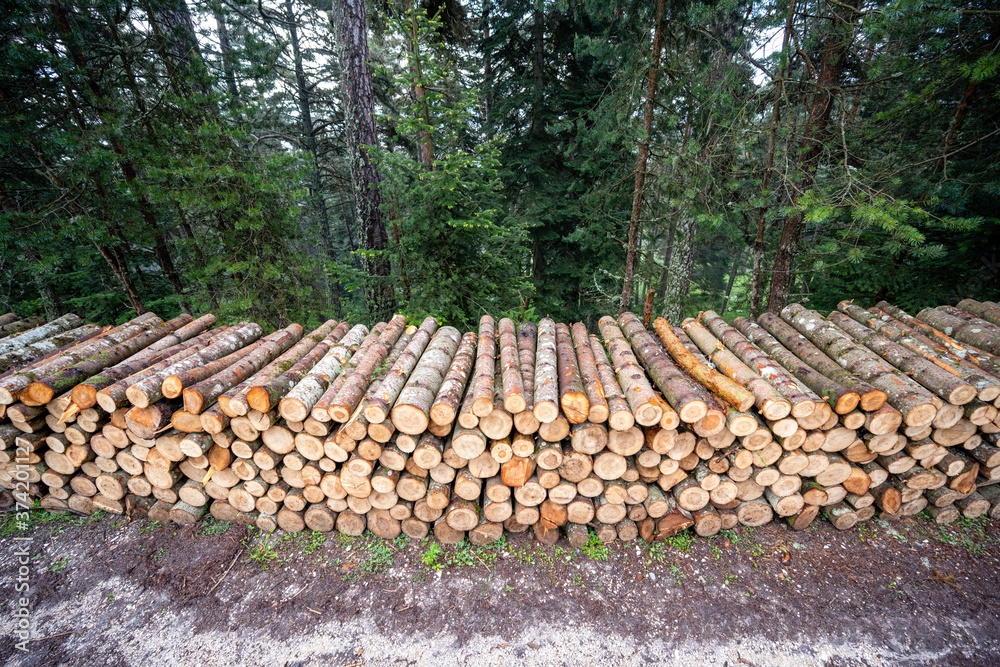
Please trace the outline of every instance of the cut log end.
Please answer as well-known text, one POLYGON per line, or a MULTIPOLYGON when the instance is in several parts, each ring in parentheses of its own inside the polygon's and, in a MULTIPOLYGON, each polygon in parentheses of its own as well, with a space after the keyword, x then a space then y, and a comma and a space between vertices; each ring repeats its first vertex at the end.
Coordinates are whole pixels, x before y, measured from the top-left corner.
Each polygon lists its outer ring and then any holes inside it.
MULTIPOLYGON (((127 388, 126 392, 126 397, 133 406, 140 408, 146 408, 150 405, 150 401, 146 394, 136 387, 135 386, 127 388)), ((101 398, 99 397, 98 402, 101 403, 101 398)), ((103 404, 102 407, 106 407, 103 404)))
MULTIPOLYGON (((350 412, 346 406, 338 405, 332 405, 328 410, 328 414, 332 420, 341 423, 347 422, 351 416, 350 412)), ((303 421, 308 415, 304 409, 302 419, 291 419, 294 421, 303 421)), ((289 419, 287 415, 285 419, 289 419)))
POLYGON ((271 409, 270 398, 265 388, 254 386, 246 393, 246 401, 251 408, 260 412, 265 413, 271 409))
POLYGON ((869 412, 874 411, 882 407, 885 403, 887 399, 887 394, 880 390, 872 389, 860 396, 860 404, 863 410, 869 412))
MULTIPOLYGON (((689 401, 684 405, 680 407, 678 414, 683 422, 690 424, 697 422, 704 418, 708 412, 708 407, 706 403, 699 399, 689 401)), ((740 411, 744 411, 753 405, 753 399, 751 395, 750 404, 747 408, 740 408, 740 411)))
POLYGON ((410 435, 418 435, 424 432, 430 424, 430 420, 427 414, 412 405, 396 405, 391 412, 391 420, 394 426, 401 432, 410 435))
POLYGON ((536 419, 543 424, 551 423, 559 417, 559 407, 555 403, 548 401, 544 401, 534 404, 533 413, 536 419))
POLYGON ((851 412, 856 408, 861 401, 860 395, 855 392, 849 392, 840 396, 833 407, 835 412, 839 415, 849 414, 851 412))
POLYGON ((480 418, 487 416, 494 409, 493 396, 488 397, 480 397, 473 402, 471 410, 473 414, 480 418))
POLYGON ((526 402, 523 396, 515 394, 507 396, 504 400, 504 409, 513 414, 517 414, 523 412, 527 406, 526 402))
POLYGON ((643 426, 651 426, 659 424, 664 412, 661 407, 654 403, 647 403, 642 405, 635 411, 634 418, 635 422, 643 426))
POLYGON ((309 415, 309 411, 307 407, 301 400, 291 397, 286 397, 281 400, 278 407, 279 413, 286 421, 300 422, 304 421, 309 415))
POLYGON ((160 391, 167 398, 176 398, 181 395, 184 387, 181 379, 177 376, 172 375, 163 380, 160 391))
POLYGON ((566 418, 571 424, 579 424, 587 421, 589 413, 589 400, 585 393, 569 392, 565 392, 562 396, 560 400, 561 407, 566 418))
POLYGON ((54 394, 53 390, 43 384, 38 382, 34 382, 27 387, 24 391, 21 400, 27 404, 36 405, 45 405, 54 398, 54 394))
POLYGON ((966 384, 956 386, 949 394, 947 401, 954 405, 964 405, 976 398, 978 393, 974 386, 966 384))
POLYGON ((915 406, 911 408, 904 418, 905 425, 914 427, 928 425, 932 423, 937 413, 937 408, 931 403, 923 403, 915 406))

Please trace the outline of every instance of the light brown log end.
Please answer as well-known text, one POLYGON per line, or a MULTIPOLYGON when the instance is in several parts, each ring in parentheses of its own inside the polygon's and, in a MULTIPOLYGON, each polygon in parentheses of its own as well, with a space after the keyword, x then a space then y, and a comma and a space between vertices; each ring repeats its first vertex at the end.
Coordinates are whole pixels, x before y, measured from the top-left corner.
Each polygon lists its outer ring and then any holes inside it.
MULTIPOLYGON (((332 420, 341 423, 347 422, 351 418, 351 413, 347 406, 339 405, 331 405, 328 410, 328 414, 332 420)), ((308 416, 303 408, 303 418, 299 420, 293 420, 296 421, 304 421, 305 417, 308 416)))
POLYGON ((386 411, 383 406, 370 402, 364 408, 363 414, 370 424, 376 424, 384 422, 387 417, 386 411))
POLYGON ((21 401, 28 405, 33 405, 38 406, 46 404, 54 398, 54 391, 42 383, 37 382, 33 382, 24 390, 20 396, 21 401))
POLYGON ((262 387, 255 386, 248 391, 245 399, 251 408, 260 412, 264 413, 268 412, 271 408, 268 392, 262 387))
POLYGON ((861 400, 860 395, 855 392, 849 392, 840 396, 833 407, 835 412, 839 415, 847 414, 853 411, 859 404, 861 400))
POLYGON ((761 414, 766 418, 774 421, 783 419, 791 413, 792 405, 786 400, 767 400, 762 407, 761 414))
POLYGON ((619 410, 608 416, 608 423, 611 428, 617 431, 627 431, 633 427, 635 423, 635 417, 629 410, 619 410))
POLYGON ((978 392, 973 386, 966 384, 957 387, 950 392, 947 401, 954 405, 965 405, 977 397, 978 392))
POLYGON ((171 375, 164 380, 161 386, 161 393, 167 398, 176 398, 181 395, 184 388, 182 383, 179 377, 171 375))
POLYGON ((885 403, 887 399, 887 394, 880 390, 873 389, 860 396, 860 404, 863 410, 870 412, 881 408, 885 403))
MULTIPOLYGON (((707 404, 700 399, 688 400, 684 405, 680 406, 678 413, 681 421, 690 424, 697 422, 706 416, 708 409, 707 404)), ((752 404, 752 395, 751 397, 751 406, 752 404)))
POLYGON ((791 416, 797 419, 808 417, 816 410, 816 403, 811 400, 801 400, 793 405, 791 411, 791 416))
POLYGON ((301 400, 289 397, 285 397, 279 402, 278 409, 280 415, 287 421, 296 421, 300 422, 304 421, 309 415, 307 408, 301 400))
POLYGON ((204 407, 204 398, 199 391, 190 388, 186 388, 182 390, 183 404, 185 410, 194 414, 200 414, 204 407))
POLYGON ((542 401, 535 404, 533 409, 533 413, 537 420, 543 424, 551 423, 559 417, 559 407, 554 402, 548 401, 542 401))
POLYGON ((72 402, 82 410, 92 407, 97 403, 97 389, 89 385, 81 384, 74 387, 71 391, 71 396, 72 402))
POLYGON ((410 435, 418 435, 424 432, 428 428, 430 421, 427 414, 418 408, 410 405, 402 404, 394 407, 391 412, 391 420, 396 429, 403 433, 410 435))
POLYGON ((480 418, 484 417, 494 410, 494 405, 492 396, 487 397, 480 397, 473 402, 471 410, 473 414, 480 418))
POLYGON ((523 412, 526 408, 526 402, 523 396, 518 394, 512 394, 504 398, 504 409, 513 414, 517 414, 523 412))
POLYGON ((905 425, 913 427, 927 425, 932 423, 937 413, 937 408, 931 403, 926 403, 912 407, 904 417, 905 425))
POLYGON ((540 426, 540 422, 535 416, 533 411, 525 410, 513 415, 514 427, 519 434, 530 435, 538 432, 540 426))

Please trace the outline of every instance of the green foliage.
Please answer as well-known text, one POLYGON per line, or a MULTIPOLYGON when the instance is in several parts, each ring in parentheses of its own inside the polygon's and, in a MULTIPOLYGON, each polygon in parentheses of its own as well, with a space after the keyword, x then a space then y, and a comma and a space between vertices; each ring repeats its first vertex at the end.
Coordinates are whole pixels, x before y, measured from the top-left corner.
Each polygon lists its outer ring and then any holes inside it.
POLYGON ((608 560, 610 553, 607 545, 602 542, 594 531, 590 530, 590 536, 588 541, 581 549, 591 560, 602 561, 608 560))
POLYGON ((208 517, 200 526, 197 532, 198 535, 217 535, 225 533, 229 529, 231 522, 227 521, 217 521, 212 517, 208 517))
POLYGON ((391 251, 397 258, 399 277, 406 305, 404 312, 418 320, 432 314, 444 323, 471 326, 482 313, 511 309, 531 297, 531 292, 525 276, 525 235, 514 220, 503 216, 497 142, 481 141, 476 135, 474 114, 478 101, 474 91, 457 88, 457 67, 437 40, 443 24, 439 17, 428 17, 424 8, 416 8, 390 20, 390 27, 400 44, 398 55, 403 64, 393 78, 398 90, 411 92, 399 106, 399 113, 382 119, 395 128, 395 147, 379 152, 379 163, 385 174, 385 213, 392 222, 395 240, 391 251))

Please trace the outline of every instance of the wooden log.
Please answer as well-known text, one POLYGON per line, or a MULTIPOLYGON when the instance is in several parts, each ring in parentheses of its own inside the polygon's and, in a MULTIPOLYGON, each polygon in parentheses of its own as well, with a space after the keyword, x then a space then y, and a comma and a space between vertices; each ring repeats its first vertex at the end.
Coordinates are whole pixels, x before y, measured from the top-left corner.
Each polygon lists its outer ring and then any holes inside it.
POLYGON ((1000 394, 1000 378, 983 371, 980 367, 952 353, 945 345, 907 327, 887 314, 878 314, 861 308, 848 301, 842 301, 838 306, 839 310, 880 335, 897 343, 910 351, 921 355, 927 360, 948 372, 962 378, 976 388, 980 399, 987 401, 995 400, 1000 394))
POLYGON ((517 337, 518 359, 522 382, 523 397, 526 403, 523 410, 515 414, 515 426, 519 432, 528 435, 535 433, 540 423, 533 413, 534 406, 536 347, 538 328, 533 322, 520 322, 517 328, 517 337))
POLYGON ((877 354, 920 384, 946 401, 955 405, 964 405, 979 395, 977 389, 962 378, 932 362, 922 355, 885 338, 846 315, 836 311, 830 314, 830 321, 851 338, 877 354))
POLYGON ((618 381, 636 422, 643 426, 651 426, 659 423, 663 415, 663 411, 644 372, 640 366, 632 349, 621 330, 611 317, 603 317, 599 322, 600 331, 607 346, 618 381))
POLYGON ((856 344, 836 326, 820 317, 817 313, 809 311, 797 304, 793 304, 782 310, 782 317, 788 321, 802 334, 853 373, 887 394, 889 403, 903 414, 906 425, 930 424, 936 414, 935 397, 929 391, 865 348, 856 344))
POLYGON ((589 335, 589 342, 598 377, 601 387, 601 392, 604 397, 608 407, 608 423, 615 431, 627 431, 634 427, 635 419, 625 395, 618 381, 605 349, 596 335, 589 335))
MULTIPOLYGON (((730 351, 704 327, 699 322, 689 318, 682 323, 683 329, 696 345, 723 374, 753 394, 755 403, 765 418, 775 420, 786 418, 791 410, 791 403, 774 389, 771 385, 730 351)), ((731 403, 740 410, 742 406, 731 403)), ((771 368, 766 364, 763 368, 771 368)))
MULTIPOLYGON (((876 410, 886 402, 885 392, 875 388, 856 378, 846 371, 808 338, 778 316, 772 313, 764 313, 758 319, 758 323, 780 343, 797 357, 829 380, 848 390, 854 391, 860 399, 856 404, 848 394, 842 395, 832 407, 839 415, 849 412, 860 403, 861 407, 866 411, 876 410)), ((830 400, 833 394, 824 396, 830 400)), ((817 393, 824 394, 817 389, 817 393)))
POLYGON ((48 403, 56 396, 106 369, 129 359, 149 346, 192 321, 191 315, 182 315, 167 322, 151 323, 149 327, 122 328, 116 333, 105 334, 105 338, 111 345, 82 360, 36 380, 23 391, 34 403, 41 404, 48 403))
POLYGON ((534 382, 533 415, 542 424, 550 423, 559 417, 559 383, 556 326, 550 318, 544 318, 538 323, 534 382))
POLYGON ((559 323, 555 325, 556 335, 556 352, 560 407, 567 420, 572 424, 578 424, 586 421, 589 413, 589 402, 580 372, 579 365, 569 329, 565 324, 559 323))
POLYGON ((356 325, 347 332, 339 342, 324 348, 319 345, 290 369, 263 387, 252 389, 247 396, 248 405, 261 412, 267 412, 277 403, 279 413, 288 421, 302 421, 307 418, 333 380, 340 376, 365 343, 371 344, 376 337, 374 328, 371 332, 363 325, 356 325))
MULTIPOLYGON (((436 398, 444 386, 454 360, 458 361, 458 352, 466 354, 471 362, 473 337, 469 334, 466 339, 461 339, 457 329, 446 326, 437 331, 424 353, 420 358, 392 408, 391 417, 393 425, 403 433, 417 435, 424 432, 431 423, 433 408, 438 405, 436 398)), ((460 376, 453 379, 453 408, 457 405, 464 381, 459 384, 460 376)), ((461 365, 455 373, 461 375, 461 365)), ((455 418, 452 411, 451 419, 455 418)))
MULTIPOLYGON (((365 416, 371 424, 380 423, 387 419, 392 409, 429 344, 438 327, 436 320, 432 317, 427 317, 423 322, 385 376, 364 409, 365 416)), ((436 374, 442 377, 450 360, 450 355, 437 366, 436 374)), ((452 328, 450 333, 455 345, 457 345, 458 331, 452 328)), ((428 395, 428 410, 430 397, 428 395)))
POLYGON ((594 423, 603 423, 607 421, 610 413, 608 404, 604 392, 603 384, 598 372, 597 363, 591 344, 589 335, 584 324, 578 322, 573 325, 570 332, 582 383, 587 396, 588 404, 588 420, 594 423))
POLYGON ((1000 327, 977 317, 968 316, 964 318, 958 315, 963 311, 957 310, 948 313, 944 307, 925 309, 916 314, 916 319, 921 321, 955 339, 969 345, 994 355, 1000 355, 1000 327))
POLYGON ((516 414, 525 410, 527 406, 519 356, 517 328, 512 319, 502 318, 498 324, 499 344, 500 381, 502 392, 504 409, 511 414, 516 414))
MULTIPOLYGON (((634 314, 626 312, 619 316, 618 323, 647 372, 670 405, 685 423, 693 423, 703 418, 707 412, 707 405, 697 394, 691 383, 671 361, 652 335, 642 327, 641 323, 634 314)), ((676 339, 665 320, 658 317, 654 325, 671 357, 676 351, 683 359, 688 360, 688 352, 676 339)))
MULTIPOLYGON (((146 408, 163 397, 162 387, 167 378, 205 367, 215 361, 229 357, 231 363, 237 359, 229 356, 254 343, 263 333, 259 325, 252 323, 246 323, 233 328, 197 353, 182 360, 129 386, 126 390, 126 396, 135 407, 146 408)), ((179 389, 176 395, 180 395, 179 389)))
POLYGON ((494 408, 494 391, 496 348, 496 328, 494 319, 488 315, 483 315, 480 320, 478 341, 476 354, 475 371, 472 377, 470 388, 472 395, 472 413, 481 418, 489 414, 494 408))
POLYGON ((994 325, 1000 326, 1000 308, 994 304, 992 305, 967 298, 962 300, 957 304, 957 308, 994 325))
MULTIPOLYGON (((463 336, 452 361, 428 411, 428 416, 431 422, 438 424, 450 424, 455 420, 475 358, 476 338, 475 333, 469 332, 463 336)), ((418 422, 420 417, 414 417, 418 422)))

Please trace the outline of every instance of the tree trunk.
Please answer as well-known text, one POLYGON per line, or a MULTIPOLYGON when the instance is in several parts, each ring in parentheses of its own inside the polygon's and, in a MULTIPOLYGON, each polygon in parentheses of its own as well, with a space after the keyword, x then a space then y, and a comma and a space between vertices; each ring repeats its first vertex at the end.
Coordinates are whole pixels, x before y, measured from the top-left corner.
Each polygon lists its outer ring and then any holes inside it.
POLYGON ((374 95, 366 29, 365 6, 363 0, 336 0, 333 4, 334 22, 338 31, 348 146, 350 151, 352 180, 356 213, 363 230, 363 249, 374 254, 365 259, 371 282, 367 288, 371 310, 376 316, 387 317, 396 307, 396 300, 390 278, 390 262, 385 254, 388 238, 382 212, 381 175, 371 158, 368 147, 378 146, 374 113, 374 95))
MULTIPOLYGON (((796 166, 800 178, 790 197, 790 204, 794 209, 798 200, 797 192, 805 192, 812 188, 823 151, 830 118, 846 61, 855 36, 856 0, 850 0, 837 6, 846 12, 846 21, 838 16, 834 19, 839 23, 820 43, 821 60, 815 84, 816 90, 808 106, 806 122, 796 166)), ((804 224, 802 212, 793 210, 785 219, 772 270, 772 277, 767 310, 771 312, 778 312, 785 306, 794 277, 792 265, 799 243, 804 224)))
POLYGON ((653 41, 651 49, 652 62, 647 80, 643 121, 643 135, 639 143, 637 163, 629 227, 624 282, 619 314, 626 311, 631 300, 638 242, 641 210, 649 151, 650 138, 652 126, 663 34, 662 28, 665 0, 657 0, 657 5, 653 41))
MULTIPOLYGON (((761 192, 766 193, 769 189, 773 172, 781 113, 781 103, 784 93, 784 81, 788 59, 787 52, 789 39, 793 26, 796 5, 795 0, 791 0, 784 28, 781 53, 785 61, 779 66, 774 83, 774 93, 772 101, 772 111, 764 170, 761 180, 761 192)), ((765 232, 768 206, 763 206, 758 210, 756 232, 753 246, 752 263, 751 298, 750 320, 754 320, 759 316, 763 290, 761 273, 763 268, 765 232)))

